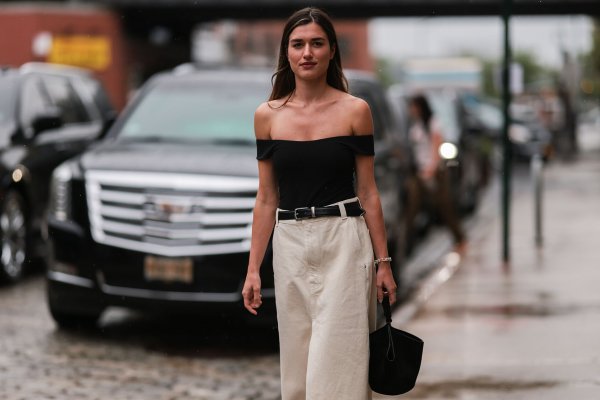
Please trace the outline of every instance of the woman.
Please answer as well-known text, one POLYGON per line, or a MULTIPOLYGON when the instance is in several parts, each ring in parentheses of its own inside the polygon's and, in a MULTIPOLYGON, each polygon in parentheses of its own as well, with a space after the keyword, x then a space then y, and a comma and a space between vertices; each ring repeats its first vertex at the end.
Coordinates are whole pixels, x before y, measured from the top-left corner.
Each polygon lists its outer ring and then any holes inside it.
POLYGON ((329 17, 318 8, 305 8, 293 14, 284 27, 277 69, 269 101, 260 105, 255 114, 259 184, 253 216, 252 237, 247 276, 243 290, 244 306, 254 315, 261 304, 259 270, 272 230, 273 234, 273 263, 280 347, 282 400, 326 399, 363 400, 371 397, 368 381, 369 332, 374 329, 376 300, 382 301, 384 291, 389 291, 391 303, 395 301, 396 285, 392 275, 380 200, 374 179, 373 146, 373 126, 370 110, 366 102, 348 94, 335 32, 329 17))
POLYGON ((439 124, 425 96, 418 94, 409 99, 409 114, 413 122, 409 132, 409 136, 415 159, 416 174, 408 180, 408 199, 406 219, 406 236, 410 241, 414 236, 414 221, 421 205, 426 199, 440 215, 452 233, 455 243, 457 252, 463 252, 466 246, 465 237, 454 205, 451 198, 448 176, 447 171, 439 154, 439 149, 443 142, 443 135, 439 124))

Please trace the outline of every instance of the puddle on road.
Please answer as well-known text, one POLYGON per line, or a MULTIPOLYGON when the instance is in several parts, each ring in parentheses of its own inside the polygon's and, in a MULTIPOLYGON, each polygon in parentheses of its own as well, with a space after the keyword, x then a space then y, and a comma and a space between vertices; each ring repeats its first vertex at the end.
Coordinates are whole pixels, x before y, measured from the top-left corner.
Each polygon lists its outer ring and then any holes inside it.
POLYGON ((530 317, 548 317, 566 315, 570 315, 590 309, 596 310, 600 309, 600 305, 589 306, 569 305, 539 304, 508 304, 481 306, 466 306, 462 305, 445 307, 437 311, 440 313, 450 317, 458 317, 467 315, 484 316, 502 316, 507 318, 530 317))
POLYGON ((554 381, 547 381, 543 380, 535 381, 508 381, 494 380, 490 377, 476 377, 459 380, 451 380, 429 383, 419 383, 411 393, 411 398, 419 399, 422 398, 444 398, 449 399, 456 398, 460 398, 461 392, 467 391, 472 392, 477 391, 506 392, 536 390, 553 388, 557 386, 561 383, 554 381))

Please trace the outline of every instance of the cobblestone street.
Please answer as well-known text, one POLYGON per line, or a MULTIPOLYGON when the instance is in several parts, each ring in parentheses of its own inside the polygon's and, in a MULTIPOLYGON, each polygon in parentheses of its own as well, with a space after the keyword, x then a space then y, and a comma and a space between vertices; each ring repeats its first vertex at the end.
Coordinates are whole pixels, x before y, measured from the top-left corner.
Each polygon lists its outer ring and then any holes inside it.
MULTIPOLYGON (((218 330, 181 320, 164 321, 159 318, 145 318, 119 310, 109 311, 103 318, 99 329, 69 333, 57 330, 46 309, 43 278, 39 274, 18 285, 0 288, 0 398, 4 400, 73 399, 153 399, 168 400, 203 399, 218 400, 279 399, 279 367, 275 331, 268 328, 218 330)), ((208 326, 220 323, 207 320, 208 326)))

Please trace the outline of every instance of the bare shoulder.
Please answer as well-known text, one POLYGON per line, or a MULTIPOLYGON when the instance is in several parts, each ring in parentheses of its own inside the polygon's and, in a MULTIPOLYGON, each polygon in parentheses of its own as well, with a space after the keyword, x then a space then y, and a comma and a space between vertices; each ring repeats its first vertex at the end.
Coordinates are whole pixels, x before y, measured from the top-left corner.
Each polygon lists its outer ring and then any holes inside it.
POLYGON ((363 99, 350 94, 346 94, 345 102, 351 119, 352 130, 354 135, 368 135, 373 133, 373 126, 371 110, 369 104, 363 99))
POLYGON ((257 108, 254 114, 254 125, 255 135, 257 139, 270 139, 271 122, 273 115, 273 110, 268 102, 262 102, 257 108))

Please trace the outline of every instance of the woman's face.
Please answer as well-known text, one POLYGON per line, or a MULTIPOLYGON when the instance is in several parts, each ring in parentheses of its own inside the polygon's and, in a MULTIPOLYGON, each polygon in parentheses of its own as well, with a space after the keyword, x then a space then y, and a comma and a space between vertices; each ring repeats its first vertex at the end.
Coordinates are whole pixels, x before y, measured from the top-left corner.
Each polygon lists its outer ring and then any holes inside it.
POLYGON ((308 24, 296 27, 290 34, 287 51, 288 60, 291 68, 296 77, 306 79, 312 79, 319 78, 326 74, 330 61, 334 55, 335 49, 329 45, 329 41, 325 32, 317 23, 312 22, 308 24))

